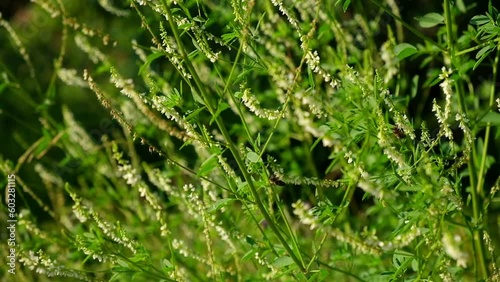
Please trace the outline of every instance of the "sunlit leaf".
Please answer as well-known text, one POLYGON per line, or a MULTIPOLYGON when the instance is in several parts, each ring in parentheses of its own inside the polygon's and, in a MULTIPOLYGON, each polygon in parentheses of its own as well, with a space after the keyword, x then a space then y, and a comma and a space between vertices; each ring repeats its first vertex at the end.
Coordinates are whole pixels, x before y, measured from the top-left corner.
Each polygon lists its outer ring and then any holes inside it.
POLYGON ((410 44, 406 43, 401 43, 394 47, 394 51, 397 56, 400 60, 402 60, 417 53, 418 53, 418 51, 416 47, 410 44))
POLYGON ((444 22, 444 18, 441 14, 435 13, 429 13, 418 19, 419 21, 420 26, 424 28, 428 28, 433 27, 439 24, 443 24, 444 22))

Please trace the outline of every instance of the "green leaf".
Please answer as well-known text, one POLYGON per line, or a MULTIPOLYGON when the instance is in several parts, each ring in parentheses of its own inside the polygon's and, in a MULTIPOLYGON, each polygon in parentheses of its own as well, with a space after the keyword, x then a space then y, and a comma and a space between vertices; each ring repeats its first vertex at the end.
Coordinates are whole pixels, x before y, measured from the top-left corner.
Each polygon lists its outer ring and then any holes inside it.
POLYGON ((481 122, 488 123, 490 123, 494 125, 500 125, 500 113, 498 113, 493 111, 489 111, 481 120, 481 122))
POLYGON ((164 96, 166 98, 163 103, 164 106, 168 108, 172 108, 181 104, 182 100, 182 96, 179 91, 175 88, 174 88, 172 92, 164 96))
POLYGON ((215 114, 212 117, 209 123, 211 125, 215 119, 219 116, 221 112, 229 108, 230 107, 229 104, 222 102, 223 103, 219 103, 215 114))
POLYGON ((147 255, 143 253, 140 253, 130 258, 130 261, 134 262, 138 262, 145 261, 149 258, 148 255, 147 255))
POLYGON ((330 127, 327 125, 322 125, 319 127, 319 131, 323 133, 321 137, 317 138, 317 140, 311 145, 310 149, 311 153, 313 150, 317 145, 324 137, 328 132, 329 130, 330 132, 330 127))
POLYGON ((245 241, 252 246, 256 245, 257 243, 253 238, 248 235, 245 237, 245 241))
POLYGON ((315 83, 313 74, 311 69, 310 68, 306 69, 308 70, 308 78, 310 87, 314 88, 315 87, 315 83))
POLYGON ((197 109, 191 113, 188 114, 185 119, 188 121, 193 121, 191 120, 198 121, 198 117, 199 113, 205 109, 205 107, 202 107, 197 109))
POLYGON ((444 22, 444 18, 441 14, 435 13, 429 13, 418 19, 419 21, 420 26, 424 28, 428 28, 433 27, 439 24, 443 24, 444 22))
POLYGON ((3 83, 1 84, 0 85, 0 94, 3 93, 4 89, 9 85, 7 83, 3 83))
POLYGON ((210 206, 207 210, 208 212, 212 212, 218 210, 223 207, 227 205, 230 202, 235 200, 230 198, 226 198, 224 199, 220 199, 218 200, 210 206))
MULTIPOLYGON (((308 279, 308 282, 319 282, 323 281, 327 278, 329 274, 327 270, 322 269, 318 271, 308 279)), ((311 272, 313 272, 312 270, 311 272)))
POLYGON ((463 0, 457 0, 456 3, 456 5, 460 12, 464 13, 468 12, 467 11, 465 4, 464 5, 463 0))
POLYGON ((475 15, 470 21, 471 24, 476 25, 483 25, 490 22, 490 19, 485 15, 475 15))
POLYGON ((401 43, 394 47, 394 52, 400 60, 402 60, 408 57, 417 53, 418 53, 418 51, 416 47, 410 44, 406 43, 401 43))
POLYGON ((243 95, 243 93, 239 91, 238 91, 234 93, 234 97, 238 99, 241 99, 243 95))
POLYGON ((188 22, 189 23, 185 23, 178 26, 178 30, 179 29, 185 30, 190 28, 194 25, 192 23, 188 22))
POLYGON ((173 268, 173 264, 167 259, 163 259, 161 262, 162 266, 163 269, 165 273, 166 273, 170 272, 173 268))
POLYGON ((247 154, 247 158, 250 162, 255 163, 259 162, 260 160, 260 159, 259 155, 254 152, 248 152, 247 154))
POLYGON ((207 160, 203 162, 199 169, 197 173, 197 176, 204 176, 214 169, 217 165, 217 159, 215 154, 212 154, 207 160))
POLYGON ((35 150, 34 151, 34 155, 38 155, 47 149, 50 145, 51 139, 52 139, 49 132, 47 130, 43 129, 43 134, 44 136, 37 141, 38 143, 35 150))
POLYGON ((351 0, 346 0, 344 3, 343 8, 343 10, 345 13, 348 8, 351 2, 351 0))
POLYGON ((494 50, 495 46, 489 45, 490 46, 483 47, 476 55, 476 59, 478 59, 474 65, 473 68, 474 71, 486 57, 494 50))
POLYGON ((281 268, 290 265, 294 263, 293 259, 287 256, 283 257, 281 257, 276 259, 272 264, 274 267, 281 268))
POLYGON ((236 32, 232 32, 224 34, 221 37, 225 44, 227 44, 234 39, 237 39, 238 35, 238 33, 236 32))
POLYGON ((193 16, 193 20, 197 22, 204 23, 207 21, 199 16, 195 16, 194 18, 193 16))
MULTIPOLYGON (((351 0, 344 0, 343 9, 343 10, 345 13, 348 8, 351 2, 351 0)), ((340 3, 341 1, 342 3, 342 0, 338 0, 335 4, 336 5, 340 3)))
POLYGON ((138 74, 141 75, 152 62, 159 58, 163 56, 164 54, 160 52, 156 52, 151 54, 147 57, 147 58, 145 63, 140 67, 139 72, 138 74))
POLYGON ((475 58, 477 59, 483 56, 484 54, 485 56, 491 52, 491 50, 496 46, 492 46, 490 45, 485 47, 484 47, 477 53, 475 58))
POLYGON ((417 94, 418 90, 419 80, 419 76, 417 75, 415 75, 412 80, 411 89, 411 93, 410 97, 413 98, 415 98, 417 94))
POLYGON ((129 268, 128 262, 122 259, 118 258, 117 261, 117 263, 121 266, 125 268, 129 268))
POLYGON ((251 259, 249 258, 253 258, 255 254, 255 250, 253 249, 249 250, 245 255, 242 256, 244 257, 241 257, 241 261, 247 261, 251 259))

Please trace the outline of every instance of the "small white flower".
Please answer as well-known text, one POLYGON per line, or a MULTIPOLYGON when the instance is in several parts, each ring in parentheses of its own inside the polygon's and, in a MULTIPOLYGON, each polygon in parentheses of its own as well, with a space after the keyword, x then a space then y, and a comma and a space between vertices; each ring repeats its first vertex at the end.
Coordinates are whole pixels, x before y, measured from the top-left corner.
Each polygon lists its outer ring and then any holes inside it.
POLYGON ((345 160, 346 158, 349 164, 353 163, 353 155, 352 151, 347 151, 349 152, 346 152, 344 158, 345 156, 345 160))
POLYGON ((467 253, 463 252, 460 248, 460 244, 462 240, 462 238, 458 235, 453 236, 451 233, 445 233, 442 239, 442 242, 444 249, 448 256, 449 256, 456 261, 458 267, 463 267, 463 268, 467 267, 467 265, 469 257, 467 253))

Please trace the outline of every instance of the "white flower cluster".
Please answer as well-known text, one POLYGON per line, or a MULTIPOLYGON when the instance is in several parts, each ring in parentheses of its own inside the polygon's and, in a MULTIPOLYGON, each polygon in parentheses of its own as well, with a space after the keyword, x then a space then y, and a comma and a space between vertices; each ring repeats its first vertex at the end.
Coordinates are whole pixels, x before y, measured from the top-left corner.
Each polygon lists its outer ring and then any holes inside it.
POLYGON ((177 47, 175 41, 176 40, 173 40, 168 36, 166 31, 161 22, 160 23, 160 31, 161 31, 160 35, 162 40, 162 44, 163 50, 167 53, 167 57, 169 60, 178 70, 185 79, 190 80, 192 77, 190 73, 186 71, 186 70, 182 63, 182 59, 180 55, 176 52, 177 47))
POLYGON ((84 88, 88 88, 88 84, 78 75, 76 70, 72 69, 60 68, 57 73, 58 77, 65 83, 68 85, 72 86, 76 86, 84 88))
POLYGON ((469 154, 471 153, 473 144, 473 137, 470 129, 467 125, 469 121, 466 117, 464 113, 457 113, 455 118, 459 123, 459 128, 463 131, 465 138, 465 147, 463 151, 463 156, 464 159, 459 162, 462 162, 467 161, 469 158, 469 154))
POLYGON ((99 248, 95 245, 92 246, 92 249, 88 247, 89 242, 88 244, 86 237, 80 235, 76 235, 75 237, 74 244, 78 250, 82 252, 86 255, 97 261, 102 262, 114 262, 115 260, 112 256, 108 255, 105 254, 102 248, 99 247, 99 248))
POLYGON ((426 125, 425 121, 423 121, 421 125, 421 140, 422 142, 425 147, 430 148, 432 145, 432 140, 426 125))
POLYGON ((36 236, 36 238, 46 239, 50 238, 51 235, 48 234, 44 231, 40 230, 38 226, 32 221, 31 220, 30 212, 28 209, 24 209, 19 213, 18 220, 18 225, 23 227, 27 230, 29 231, 31 236, 36 236))
POLYGON ((344 157, 347 161, 349 164, 353 163, 354 159, 353 161, 353 154, 351 150, 348 151, 347 150, 344 156, 344 157))
POLYGON ((75 203, 72 208, 74 213, 81 222, 83 223, 90 218, 92 218, 104 235, 105 235, 113 241, 131 250, 134 254, 137 253, 138 245, 135 241, 130 239, 118 222, 115 226, 103 220, 100 216, 92 207, 88 206, 82 204, 81 198, 77 196, 75 192, 69 190, 69 194, 75 203))
MULTIPOLYGON (((208 38, 216 42, 220 42, 214 35, 209 33, 202 28, 198 26, 196 22, 192 22, 188 25, 194 36, 194 38, 199 49, 210 61, 211 63, 215 63, 218 59, 221 53, 222 52, 213 52, 209 45, 207 41, 206 35, 209 35, 208 38)), ((187 19, 183 18, 176 23, 180 25, 187 22, 187 19)))
POLYGON ((60 176, 48 171, 42 164, 36 162, 35 166, 35 170, 40 177, 43 181, 45 185, 52 184, 56 186, 57 187, 63 187, 64 183, 60 176))
POLYGON ((308 66, 314 73, 317 73, 322 76, 324 82, 329 83, 329 84, 332 88, 336 88, 338 85, 338 81, 334 79, 332 79, 332 76, 325 70, 320 66, 320 58, 317 51, 310 52, 312 51, 305 48, 307 48, 305 43, 304 43, 306 39, 306 35, 300 38, 302 39, 300 40, 304 42, 301 44, 301 48, 306 52, 305 59, 308 66))
MULTIPOLYGON (((183 189, 188 195, 186 203, 189 212, 193 218, 197 218, 199 220, 203 223, 203 233, 205 237, 205 241, 207 248, 209 259, 209 265, 211 265, 213 271, 217 272, 219 271, 215 271, 215 264, 213 254, 212 244, 213 244, 210 234, 210 227, 215 227, 214 219, 216 218, 212 215, 207 213, 206 210, 205 203, 199 199, 198 193, 192 184, 187 184, 183 186, 183 189)), ((212 275, 217 275, 217 273, 212 273, 212 275)))
POLYGON ((396 55, 395 55, 393 50, 394 46, 392 42, 389 40, 382 44, 380 52, 381 59, 383 60, 386 71, 384 78, 384 83, 389 83, 394 76, 398 74, 398 70, 397 66, 398 62, 396 55))
POLYGON ((278 110, 274 110, 264 109, 260 107, 260 103, 251 93, 251 92, 250 88, 245 88, 243 91, 242 101, 245 106, 252 112, 259 117, 262 118, 270 120, 275 120, 282 116, 282 112, 278 110))
POLYGON ((378 139, 378 145, 382 148, 384 153, 392 162, 396 163, 398 167, 397 171, 405 182, 410 183, 411 176, 412 172, 411 167, 407 164, 403 154, 395 147, 386 127, 387 126, 385 122, 383 114, 379 108, 377 108, 377 123, 379 131, 377 135, 378 139))
POLYGON ((111 68, 110 71, 111 74, 110 81, 114 84, 116 88, 120 89, 120 92, 130 98, 132 98, 136 95, 138 95, 135 90, 134 88, 134 84, 132 79, 126 79, 122 78, 114 68, 111 68))
POLYGON ((387 135, 381 127, 377 136, 378 138, 378 143, 380 147, 384 149, 384 153, 389 159, 397 164, 399 169, 404 169, 408 168, 408 166, 405 161, 404 157, 396 147, 392 146, 392 145, 387 137, 387 135))
POLYGON ((271 264, 268 261, 265 257, 258 252, 257 253, 256 251, 254 256, 258 263, 270 269, 272 271, 268 273, 263 273, 262 275, 265 280, 268 281, 272 280, 272 279, 277 272, 278 270, 271 264))
POLYGON ((443 235, 442 240, 443 247, 447 255, 456 261, 458 267, 463 267, 463 268, 467 267, 468 261, 469 261, 469 257, 468 253, 464 252, 461 246, 462 238, 457 234, 452 234, 448 232, 443 235))
POLYGON ((29 55, 27 51, 17 34, 11 26, 8 21, 4 20, 0 12, 0 26, 5 28, 6 29, 14 44, 16 45, 21 56, 28 66, 29 67, 30 75, 33 79, 35 77, 35 73, 33 65, 29 55))
POLYGON ((278 170, 274 172, 278 180, 283 181, 284 183, 296 185, 311 185, 319 187, 330 188, 337 188, 340 186, 340 182, 328 179, 319 179, 316 177, 306 177, 294 175, 285 175, 282 170, 278 170))
POLYGON ((384 192, 380 186, 381 185, 376 186, 374 182, 369 179, 369 174, 365 172, 363 173, 367 176, 366 177, 361 174, 362 178, 360 179, 357 186, 367 193, 373 195, 376 199, 383 200, 387 197, 384 192))
POLYGON ((316 98, 315 96, 316 92, 315 90, 309 91, 304 91, 300 90, 295 92, 295 96, 302 102, 302 105, 306 105, 312 114, 314 114, 317 118, 326 117, 327 117, 327 115, 323 110, 324 107, 323 102, 320 98, 316 98))
MULTIPOLYGON (((89 152, 93 152, 97 151, 97 147, 92 139, 85 130, 74 118, 73 114, 67 107, 63 107, 62 112, 64 121, 66 125, 68 134, 71 141, 79 145, 84 151, 89 152)), ((72 149, 68 149, 73 156, 79 156, 79 154, 72 149)))
POLYGON ((249 13, 247 12, 252 10, 253 6, 255 5, 255 1, 253 0, 248 0, 250 1, 244 0, 231 0, 231 5, 233 9, 234 19, 234 21, 240 23, 238 24, 244 25, 245 23, 245 19, 249 13))
POLYGON ((407 246, 414 241, 414 239, 421 235, 421 229, 416 226, 417 225, 412 225, 409 231, 405 233, 396 235, 393 242, 391 242, 392 244, 393 249, 399 249, 403 248, 407 246))
POLYGON ((63 265, 59 264, 57 261, 50 258, 40 249, 36 253, 32 251, 29 251, 27 256, 23 251, 20 256, 19 261, 21 263, 29 269, 39 274, 47 275, 49 277, 65 277, 82 280, 83 281, 93 281, 92 279, 86 276, 84 272, 82 272, 67 268, 63 265))
POLYGON ((444 282, 455 282, 454 277, 453 279, 452 275, 449 270, 451 266, 451 262, 449 258, 445 257, 444 257, 440 264, 439 269, 439 276, 442 280, 444 282))
POLYGON ((184 136, 183 140, 185 141, 188 139, 194 142, 198 146, 206 146, 198 140, 203 140, 199 135, 195 129, 195 125, 188 122, 185 117, 181 117, 177 111, 174 108, 166 106, 168 98, 162 95, 157 95, 152 98, 152 107, 160 112, 169 119, 177 123, 184 131, 183 136, 184 136))
POLYGON ((385 252, 390 252, 401 247, 403 247, 409 244, 413 238, 406 240, 401 245, 401 238, 405 238, 409 236, 406 234, 400 234, 396 236, 396 241, 380 241, 378 237, 376 235, 374 230, 372 235, 371 233, 369 237, 365 238, 364 238, 363 242, 368 246, 376 249, 375 251, 381 250, 385 252))
POLYGON ((270 166, 270 174, 275 176, 279 180, 283 182, 288 184, 299 185, 309 185, 326 188, 337 188, 340 186, 340 182, 338 181, 327 179, 319 179, 316 177, 306 177, 294 175, 286 175, 283 168, 278 165, 276 160, 268 155, 268 162, 270 166))
POLYGON ((304 203, 302 200, 298 200, 298 201, 292 204, 293 212, 296 216, 297 215, 301 223, 310 226, 310 229, 313 230, 317 228, 320 224, 317 216, 314 215, 314 211, 310 206, 308 203, 304 203))
POLYGON ((98 0, 99 5, 105 10, 108 12, 117 16, 127 16, 129 15, 129 11, 127 10, 120 9, 114 6, 112 2, 114 2, 115 1, 105 0, 98 0))
POLYGON ((221 155, 223 154, 219 154, 217 157, 218 159, 218 163, 219 163, 226 174, 227 175, 231 178, 237 181, 239 178, 236 174, 233 168, 228 164, 226 159, 221 155))
MULTIPOLYGON (((145 51, 141 48, 140 48, 138 43, 134 38, 131 42, 131 46, 135 53, 143 63, 146 63, 147 61, 147 56, 145 51)), ((150 68, 149 64, 148 67, 148 73, 155 74, 157 73, 155 71, 150 68)))
POLYGON ((105 62, 107 59, 105 55, 98 49, 91 45, 88 41, 86 37, 80 34, 77 34, 74 38, 77 46, 88 55, 91 61, 96 64, 100 62, 105 62))
POLYGON ((129 164, 118 165, 118 170, 120 173, 122 177, 126 182, 128 185, 135 186, 140 178, 140 176, 137 172, 135 168, 131 167, 133 166, 129 164))
POLYGON ((133 134, 133 138, 135 138, 135 134, 131 125, 122 117, 121 113, 112 107, 111 104, 106 98, 103 93, 96 84, 93 79, 90 75, 87 69, 84 69, 84 73, 83 74, 84 78, 88 83, 89 86, 91 90, 95 93, 98 100, 104 107, 110 111, 110 113, 115 120, 125 129, 129 132, 133 134))
POLYGON ((36 0, 32 0, 30 1, 38 5, 48 13, 53 18, 57 17, 60 15, 60 11, 54 6, 52 2, 48 1, 36 0))
MULTIPOLYGON (((490 255, 493 258, 495 258, 495 247, 489 235, 486 231, 483 231, 483 239, 490 255)), ((489 281, 500 281, 500 269, 498 265, 494 260, 491 265, 492 265, 492 273, 489 281)))
POLYGON ((212 261, 206 259, 198 254, 191 251, 186 247, 186 242, 176 238, 172 240, 172 247, 181 255, 187 258, 193 259, 202 264, 210 267, 212 270, 207 273, 207 277, 215 277, 216 273, 212 273, 217 271, 217 273, 224 272, 234 275, 233 270, 229 268, 224 268, 220 265, 216 264, 212 261))
POLYGON ((453 140, 453 137, 448 120, 451 111, 451 107, 452 89, 451 85, 453 81, 449 78, 453 70, 448 70, 443 66, 442 72, 439 76, 440 79, 443 79, 443 81, 440 85, 445 95, 445 100, 444 111, 441 111, 441 107, 437 103, 434 98, 432 110, 435 114, 438 121, 441 127, 440 130, 444 135, 446 137, 451 141, 453 140))
POLYGON ((340 241, 348 244, 353 248, 356 250, 360 251, 361 253, 375 255, 379 256, 381 254, 381 250, 378 246, 374 246, 366 243, 357 238, 355 238, 345 233, 338 229, 332 229, 331 231, 331 235, 335 238, 340 241))
POLYGON ((283 1, 281 0, 271 0, 271 2, 274 6, 278 7, 279 11, 283 14, 294 28, 299 32, 300 32, 300 28, 298 24, 298 22, 283 5, 283 1))
POLYGON ((144 6, 148 3, 147 2, 146 0, 137 0, 134 2, 137 2, 140 6, 144 6))

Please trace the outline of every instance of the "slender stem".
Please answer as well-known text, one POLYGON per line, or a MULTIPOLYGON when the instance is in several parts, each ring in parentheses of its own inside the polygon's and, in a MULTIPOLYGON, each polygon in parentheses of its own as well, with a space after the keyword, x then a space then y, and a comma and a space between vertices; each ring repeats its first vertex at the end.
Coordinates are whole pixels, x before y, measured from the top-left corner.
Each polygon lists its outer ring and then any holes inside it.
MULTIPOLYGON (((488 41, 473 47, 465 49, 455 53, 455 56, 459 56, 475 51, 487 46, 491 44, 491 41, 488 41)), ((493 42, 498 41, 500 41, 500 38, 496 38, 498 39, 493 40, 493 42)))
MULTIPOLYGON (((275 235, 285 249, 288 254, 304 274, 306 271, 305 267, 301 261, 290 247, 276 225, 276 222, 271 217, 265 207, 249 174, 238 150, 232 141, 221 117, 217 116, 215 119, 217 125, 227 143, 227 145, 236 161, 241 172, 248 185, 257 205, 258 208, 263 215, 275 235)), ((191 74, 199 92, 205 101, 207 108, 212 115, 215 115, 215 107, 211 104, 213 103, 210 96, 206 92, 198 75, 190 60, 181 40, 177 30, 177 27, 169 7, 165 0, 162 0, 172 32, 177 43, 185 64, 191 74)))
MULTIPOLYGON (((476 277, 480 279, 486 279, 488 275, 484 246, 482 238, 482 231, 480 226, 481 216, 480 202, 481 202, 479 190, 478 190, 481 184, 481 171, 479 177, 477 184, 478 189, 471 185, 470 191, 472 200, 473 218, 474 223, 472 227, 472 231, 476 261, 476 277)), ((446 23, 446 27, 448 47, 448 51, 450 55, 451 62, 455 64, 455 56, 456 58, 455 50, 453 29, 453 25, 450 0, 444 0, 444 11, 446 23)), ((456 89, 460 92, 458 96, 462 112, 466 115, 466 108, 461 85, 458 81, 456 84, 456 89)), ((472 181, 474 178, 474 158, 468 162, 469 172, 473 173, 470 176, 472 181)), ((483 147, 487 149, 487 144, 483 147)))
MULTIPOLYGON (((484 197, 484 179, 486 172, 486 161, 489 142, 491 130, 491 123, 488 122, 486 126, 483 149, 481 158, 480 169, 478 174, 477 187, 474 189, 472 186, 472 190, 475 190, 477 194, 484 197)), ((484 244, 482 244, 482 229, 475 229, 474 238, 475 240, 481 242, 477 246, 478 250, 478 254, 480 262, 480 278, 484 278, 488 277, 488 269, 486 265, 486 260, 484 248, 484 244)), ((493 67, 493 82, 495 82, 497 77, 500 52, 500 46, 499 46, 494 60, 493 67)), ((489 106, 490 108, 494 105, 495 89, 495 83, 492 83, 490 90, 490 97, 489 106)), ((479 206, 476 213, 479 213, 479 206)))
MULTIPOLYGON (((478 176, 477 188, 477 192, 482 196, 484 192, 483 189, 485 172, 486 168, 486 160, 488 147, 489 143, 491 128, 491 123, 488 122, 486 126, 486 130, 484 139, 484 143, 481 160, 480 170, 478 176)), ((493 71, 492 78, 493 82, 497 81, 496 80, 498 69, 498 65, 500 53, 500 46, 497 46, 497 53, 493 65, 493 71)), ((495 83, 492 84, 490 90, 489 108, 493 107, 494 103, 495 91, 495 83)))

